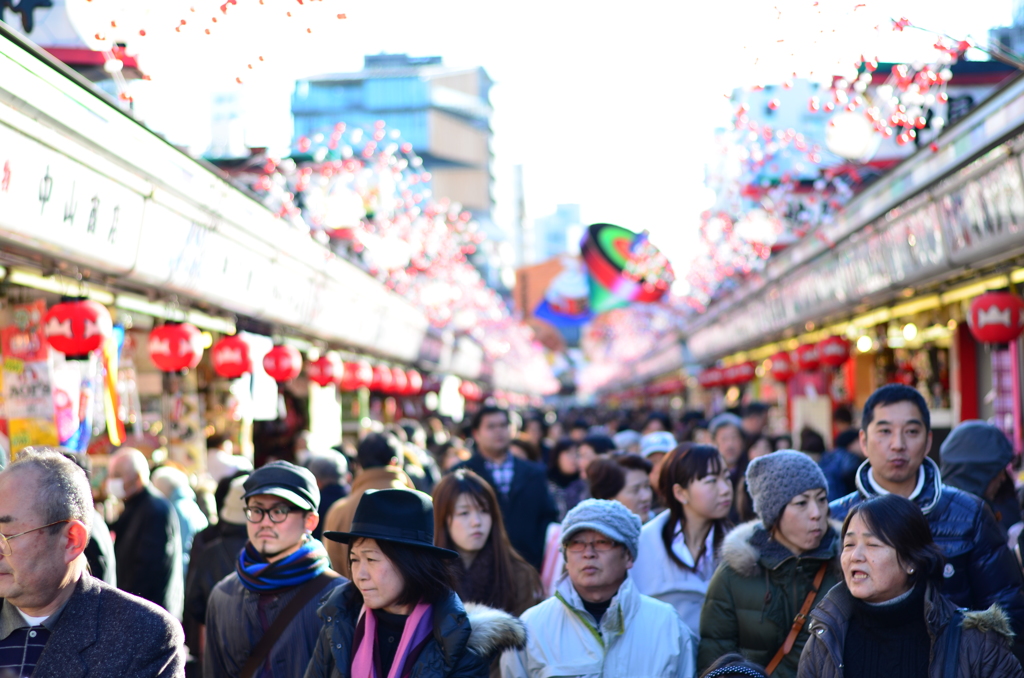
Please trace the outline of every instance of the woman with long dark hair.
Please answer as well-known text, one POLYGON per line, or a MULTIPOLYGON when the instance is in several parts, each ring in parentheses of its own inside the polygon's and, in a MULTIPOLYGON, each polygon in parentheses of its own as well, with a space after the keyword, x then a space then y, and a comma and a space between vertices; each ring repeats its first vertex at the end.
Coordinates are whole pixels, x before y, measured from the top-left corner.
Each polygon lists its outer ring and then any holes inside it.
POLYGON ((555 443, 548 460, 548 471, 549 489, 559 511, 559 522, 563 519, 568 510, 573 507, 567 505, 567 494, 581 494, 569 489, 576 483, 581 483, 578 462, 578 443, 570 438, 561 438, 555 443))
POLYGON ((433 491, 435 546, 458 552, 459 558, 454 561, 456 591, 463 601, 489 605, 517 616, 543 599, 539 576, 534 568, 517 553, 509 541, 495 492, 486 481, 468 469, 460 469, 444 477, 433 491))
POLYGON ((336 589, 317 612, 325 622, 305 678, 440 678, 483 678, 488 675, 492 658, 506 649, 523 646, 526 634, 521 623, 506 613, 481 606, 465 606, 455 592, 456 585, 450 563, 459 553, 433 545, 434 516, 430 496, 413 490, 387 489, 367 492, 361 498, 349 532, 325 532, 323 537, 348 544, 352 581, 336 589))
POLYGON ((732 502, 733 490, 728 467, 715 447, 685 443, 675 448, 666 458, 661 468, 659 493, 667 509, 644 526, 641 531, 639 554, 630 575, 640 592, 672 605, 694 634, 699 632, 700 616, 709 582, 718 565, 718 549, 729 527, 727 519, 732 502))
POLYGON ((798 678, 872 678, 883 675, 889 678, 1022 678, 1024 671, 1010 649, 1012 634, 1007 616, 995 606, 980 612, 961 611, 936 588, 943 575, 945 558, 933 540, 927 519, 915 503, 892 493, 867 500, 851 509, 841 529, 843 581, 832 588, 811 614, 810 637, 800 657, 798 678))

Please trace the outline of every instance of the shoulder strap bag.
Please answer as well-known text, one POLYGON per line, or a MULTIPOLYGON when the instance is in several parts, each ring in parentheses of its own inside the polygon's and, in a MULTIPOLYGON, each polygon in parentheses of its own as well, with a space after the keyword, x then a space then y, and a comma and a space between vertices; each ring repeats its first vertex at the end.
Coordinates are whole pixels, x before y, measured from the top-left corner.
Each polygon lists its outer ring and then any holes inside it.
POLYGON ((958 674, 958 663, 960 647, 960 643, 964 614, 962 609, 957 609, 948 623, 945 635, 945 642, 944 665, 942 674, 943 678, 957 678, 958 674))
POLYGON ((276 618, 267 631, 257 643, 241 670, 238 678, 254 678, 284 630, 309 601, 320 592, 334 579, 340 576, 332 570, 328 569, 302 586, 287 605, 276 618))
POLYGON ((791 651, 800 632, 806 623, 808 614, 812 607, 815 598, 823 581, 829 562, 827 561, 821 564, 814 578, 811 590, 807 594, 799 611, 795 617, 791 629, 784 642, 766 668, 766 673, 770 676, 789 652, 791 651))

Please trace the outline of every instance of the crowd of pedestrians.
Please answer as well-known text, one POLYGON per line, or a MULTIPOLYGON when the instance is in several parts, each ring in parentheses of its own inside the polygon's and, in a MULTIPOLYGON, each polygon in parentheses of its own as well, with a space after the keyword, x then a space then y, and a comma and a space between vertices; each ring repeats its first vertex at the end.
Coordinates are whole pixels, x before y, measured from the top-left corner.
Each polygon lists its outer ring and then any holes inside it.
POLYGON ((770 435, 769 408, 759 402, 709 418, 691 411, 676 419, 659 412, 511 412, 488 403, 475 411, 462 427, 439 419, 377 428, 349 447, 316 450, 309 435, 296 442, 293 456, 253 468, 222 435, 210 437, 207 475, 198 478, 125 447, 110 457, 103 489, 109 500, 94 506, 88 458, 49 448, 28 448, 0 473, 0 678, 37 676, 259 678, 325 677, 368 678, 623 676, 651 677, 908 678, 1024 677, 1024 569, 1020 555, 1024 530, 1013 468, 1021 461, 1006 435, 986 421, 964 421, 935 446, 927 401, 913 388, 889 384, 865 402, 856 428, 850 411, 837 411, 835 436, 806 428, 795 435, 770 435), (108 526, 98 508, 121 508, 108 526))

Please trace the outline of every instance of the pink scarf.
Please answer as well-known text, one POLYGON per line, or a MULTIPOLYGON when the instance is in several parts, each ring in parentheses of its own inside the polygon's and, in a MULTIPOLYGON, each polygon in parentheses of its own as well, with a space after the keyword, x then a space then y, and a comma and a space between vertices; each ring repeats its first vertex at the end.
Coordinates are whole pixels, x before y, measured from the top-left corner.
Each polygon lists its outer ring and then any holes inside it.
MULTIPOLYGON (((396 654, 387 678, 400 678, 410 652, 429 636, 432 630, 432 606, 425 603, 417 604, 412 613, 406 621, 396 654)), ((352 661, 352 678, 377 678, 373 660, 376 635, 376 618, 364 605, 360 611, 357 628, 360 622, 364 622, 364 632, 352 661)))

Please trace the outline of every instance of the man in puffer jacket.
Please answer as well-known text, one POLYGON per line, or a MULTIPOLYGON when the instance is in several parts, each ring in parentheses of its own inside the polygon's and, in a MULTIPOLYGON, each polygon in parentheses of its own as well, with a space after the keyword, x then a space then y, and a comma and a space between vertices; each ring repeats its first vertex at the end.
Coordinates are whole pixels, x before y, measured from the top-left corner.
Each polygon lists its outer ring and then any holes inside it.
POLYGON ((877 389, 865 403, 860 441, 867 460, 859 468, 856 479, 857 491, 830 504, 833 519, 843 520, 852 507, 871 497, 889 493, 901 495, 915 502, 926 516, 935 541, 947 559, 940 590, 956 605, 976 610, 996 604, 1009 616, 1015 636, 1014 655, 1024 659, 1024 645, 1021 641, 1024 630, 1024 578, 1014 556, 1008 548, 992 516, 981 499, 960 490, 943 485, 938 466, 926 456, 931 447, 930 412, 920 392, 907 386, 891 384, 877 389))

